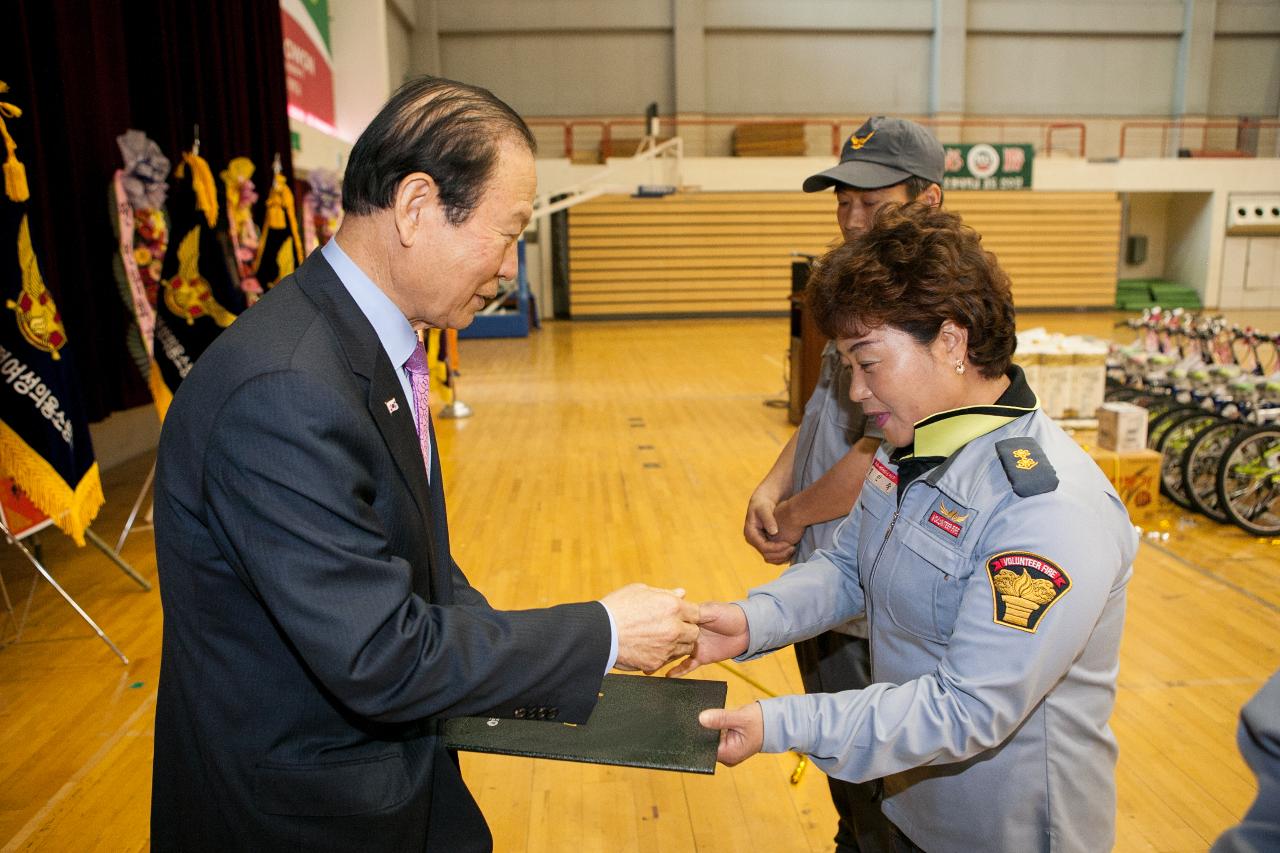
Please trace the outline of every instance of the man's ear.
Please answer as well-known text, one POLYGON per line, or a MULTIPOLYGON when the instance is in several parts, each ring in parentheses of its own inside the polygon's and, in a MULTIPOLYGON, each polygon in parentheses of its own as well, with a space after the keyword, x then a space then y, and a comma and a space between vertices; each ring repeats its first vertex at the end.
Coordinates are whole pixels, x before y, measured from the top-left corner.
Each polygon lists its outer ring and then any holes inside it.
POLYGON ((410 247, 426 233, 439 206, 439 193, 437 184, 431 176, 424 172, 413 172, 403 177, 397 186, 393 201, 393 210, 396 228, 402 246, 410 247))
POLYGON ((928 206, 937 206, 941 205, 942 199, 942 191, 939 185, 935 183, 931 183, 928 188, 915 200, 928 206))

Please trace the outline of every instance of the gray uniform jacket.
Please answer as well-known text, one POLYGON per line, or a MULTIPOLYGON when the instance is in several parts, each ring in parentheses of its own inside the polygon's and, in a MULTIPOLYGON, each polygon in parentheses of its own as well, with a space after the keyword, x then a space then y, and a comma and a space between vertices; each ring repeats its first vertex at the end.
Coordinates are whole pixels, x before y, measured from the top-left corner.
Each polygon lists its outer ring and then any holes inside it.
MULTIPOLYGON (((859 439, 868 434, 879 436, 879 430, 868 423, 861 406, 850 399, 851 370, 842 360, 833 342, 828 342, 823 350, 821 370, 814 391, 806 404, 801 424, 798 430, 794 464, 793 491, 798 492, 808 488, 845 456, 859 439)), ((829 548, 836 529, 843 519, 835 519, 807 526, 795 551, 794 562, 802 562, 817 550, 829 548)))
POLYGON ((750 644, 743 661, 816 634, 865 610, 869 620, 874 682, 868 689, 763 700, 764 752, 799 749, 833 777, 859 782, 884 777, 884 814, 927 851, 1109 851, 1114 840, 1116 744, 1108 724, 1114 701, 1125 592, 1138 542, 1122 503, 1093 461, 1038 408, 966 443, 926 475, 910 483, 897 502, 896 468, 883 448, 877 455, 857 505, 838 530, 831 550, 819 552, 741 602, 749 620, 750 644), (1019 482, 1049 479, 1056 468, 1059 483, 1050 491, 1022 497, 1019 482))
POLYGON ((1242 711, 1237 739, 1242 756, 1257 776, 1258 796, 1239 824, 1226 830, 1213 845, 1210 853, 1263 853, 1280 850, 1280 671, 1277 671, 1254 697, 1247 703, 1242 711))
MULTIPOLYGON (((861 406, 850 399, 851 369, 842 360, 833 342, 828 341, 823 351, 819 379, 805 409, 801 424, 798 430, 794 464, 793 493, 797 493, 809 487, 841 460, 864 435, 880 436, 880 431, 866 419, 861 406)), ((830 548, 836 529, 844 519, 833 519, 806 527, 793 555, 793 564, 805 561, 817 550, 830 548)), ((832 630, 854 636, 866 638, 867 634, 865 617, 859 616, 832 630)))

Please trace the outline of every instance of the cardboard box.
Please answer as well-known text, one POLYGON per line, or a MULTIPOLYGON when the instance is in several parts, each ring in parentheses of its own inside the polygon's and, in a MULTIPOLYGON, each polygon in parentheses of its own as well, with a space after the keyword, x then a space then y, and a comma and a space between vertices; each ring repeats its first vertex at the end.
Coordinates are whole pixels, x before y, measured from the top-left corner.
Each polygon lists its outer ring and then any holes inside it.
POLYGON ((1153 526, 1160 511, 1159 493, 1161 454, 1155 451, 1143 449, 1117 453, 1116 473, 1113 484, 1128 510, 1132 523, 1144 527, 1153 526))
POLYGON ((1043 411, 1052 418, 1061 418, 1065 416, 1070 404, 1074 376, 1071 353, 1047 352, 1041 354, 1039 370, 1039 387, 1034 389, 1039 397, 1043 411))
POLYGON ((1083 447, 1099 467, 1108 480, 1114 485, 1118 466, 1118 454, 1114 451, 1087 445, 1083 447))
POLYGON ((1097 410, 1098 430, 1096 443, 1101 448, 1122 453, 1146 449, 1148 414, 1147 409, 1128 403, 1111 402, 1102 404, 1097 410))
POLYGON ((1132 523, 1144 527, 1152 526, 1156 521, 1160 511, 1159 490, 1159 479, 1161 456, 1158 452, 1145 449, 1121 453, 1094 446, 1085 448, 1115 488, 1127 509, 1132 523))
POLYGON ((1074 411, 1070 412, 1074 417, 1087 418, 1104 402, 1106 378, 1106 352, 1073 353, 1072 359, 1074 378, 1071 407, 1074 411))

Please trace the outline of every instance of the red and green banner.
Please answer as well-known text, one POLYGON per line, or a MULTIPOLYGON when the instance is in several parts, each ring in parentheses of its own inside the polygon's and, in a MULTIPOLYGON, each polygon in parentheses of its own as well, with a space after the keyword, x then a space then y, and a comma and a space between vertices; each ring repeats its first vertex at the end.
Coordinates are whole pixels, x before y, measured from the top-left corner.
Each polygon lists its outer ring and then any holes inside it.
POLYGON ((1034 147, 1026 144, 978 143, 961 145, 953 144, 944 144, 945 156, 944 190, 1010 190, 1031 189, 1034 147))
POLYGON ((288 110, 291 117, 333 133, 335 122, 333 63, 329 37, 328 0, 280 0, 281 9, 288 110))

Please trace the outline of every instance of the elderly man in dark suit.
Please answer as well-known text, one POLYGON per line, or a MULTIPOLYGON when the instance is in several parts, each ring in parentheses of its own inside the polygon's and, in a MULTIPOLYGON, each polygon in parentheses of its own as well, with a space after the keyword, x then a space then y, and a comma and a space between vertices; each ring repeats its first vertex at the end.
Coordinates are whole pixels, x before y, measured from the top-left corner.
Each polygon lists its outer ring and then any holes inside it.
POLYGON ((155 850, 240 850, 485 851, 493 847, 487 825, 439 735, 439 721, 462 714, 586 721, 609 667, 652 670, 692 647, 698 610, 674 592, 633 584, 596 601, 525 611, 495 611, 469 583, 451 557, 440 471, 426 400, 425 365, 414 327, 465 327, 502 279, 516 274, 515 242, 531 216, 536 181, 531 131, 511 109, 484 89, 425 77, 399 89, 359 139, 351 154, 344 185, 345 221, 337 237, 224 332, 182 384, 168 413, 160 444, 156 504, 157 550, 165 624, 155 735, 151 844, 155 850))

